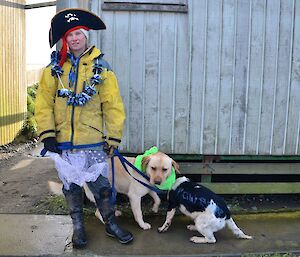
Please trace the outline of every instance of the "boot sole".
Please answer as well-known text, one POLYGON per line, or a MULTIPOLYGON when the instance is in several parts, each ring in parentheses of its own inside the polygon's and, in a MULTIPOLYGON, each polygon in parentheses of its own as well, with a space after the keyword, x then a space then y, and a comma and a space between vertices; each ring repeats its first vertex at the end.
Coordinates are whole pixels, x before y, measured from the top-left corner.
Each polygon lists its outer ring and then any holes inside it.
POLYGON ((86 241, 85 243, 81 244, 77 244, 71 243, 73 244, 73 248, 78 249, 82 249, 86 247, 87 243, 86 241))
MULTIPOLYGON (((119 239, 117 240, 122 244, 126 244, 130 243, 133 239, 133 237, 131 237, 131 238, 125 241, 123 241, 119 239)), ((115 235, 111 234, 106 231, 106 234, 110 237, 118 239, 117 238, 115 235)))

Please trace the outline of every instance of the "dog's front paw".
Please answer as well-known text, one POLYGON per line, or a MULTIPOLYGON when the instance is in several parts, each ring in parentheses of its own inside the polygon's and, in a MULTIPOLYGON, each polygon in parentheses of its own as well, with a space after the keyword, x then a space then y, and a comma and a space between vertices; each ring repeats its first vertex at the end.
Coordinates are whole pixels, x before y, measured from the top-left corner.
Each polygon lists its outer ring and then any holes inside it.
POLYGON ((248 235, 243 236, 245 237, 241 237, 244 239, 248 239, 249 240, 253 239, 253 237, 248 235))
POLYGON ((168 230, 169 226, 169 224, 164 224, 164 225, 158 228, 158 232, 160 233, 165 232, 168 230))
POLYGON ((158 231, 160 233, 165 232, 164 228, 162 227, 164 226, 160 227, 159 226, 158 231))
POLYGON ((151 229, 151 225, 148 223, 143 223, 145 224, 141 224, 140 227, 145 230, 151 229))

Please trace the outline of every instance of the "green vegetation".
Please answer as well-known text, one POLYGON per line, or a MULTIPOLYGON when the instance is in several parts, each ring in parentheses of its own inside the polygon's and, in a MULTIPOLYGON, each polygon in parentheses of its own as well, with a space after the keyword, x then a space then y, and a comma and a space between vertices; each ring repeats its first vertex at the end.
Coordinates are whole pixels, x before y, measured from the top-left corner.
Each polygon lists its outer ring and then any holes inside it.
MULTIPOLYGON (((30 212, 35 214, 58 215, 64 215, 68 214, 67 204, 65 200, 64 196, 53 195, 49 195, 42 199, 34 205, 30 212)), ((117 196, 116 210, 122 210, 122 216, 128 217, 132 217, 132 213, 129 201, 123 196, 117 196)), ((93 203, 86 199, 84 203, 84 211, 85 215, 90 216, 94 216, 96 209, 94 203, 93 203)), ((146 197, 142 203, 143 207, 143 212, 145 216, 149 215, 153 215, 153 211, 151 210, 152 206, 152 202, 150 197, 146 197)), ((167 210, 167 205, 162 203, 159 213, 156 215, 164 215, 167 210)))
MULTIPOLYGON (((41 200, 34 205, 34 207, 29 211, 32 213, 36 214, 57 215, 68 215, 68 209, 66 201, 64 197, 65 196, 49 195, 47 197, 41 200)), ((89 216, 93 216, 96 210, 93 204, 85 204, 84 207, 84 211, 85 215, 89 216)))
POLYGON ((27 118, 21 133, 23 135, 29 140, 34 138, 37 137, 37 124, 34 117, 35 109, 35 103, 36 93, 38 86, 38 84, 35 84, 27 88, 27 118))
POLYGON ((43 199, 36 203, 32 209, 30 211, 31 213, 38 214, 57 215, 64 214, 68 214, 68 211, 67 204, 64 197, 62 196, 57 196, 49 195, 49 196, 43 199))
POLYGON ((37 124, 34 117, 35 109, 35 104, 36 92, 39 84, 35 84, 27 88, 27 116, 22 129, 18 136, 16 137, 15 142, 22 143, 23 143, 29 140, 32 140, 37 137, 37 124))
POLYGON ((274 253, 272 254, 254 254, 242 255, 242 257, 297 257, 298 255, 291 253, 274 253))

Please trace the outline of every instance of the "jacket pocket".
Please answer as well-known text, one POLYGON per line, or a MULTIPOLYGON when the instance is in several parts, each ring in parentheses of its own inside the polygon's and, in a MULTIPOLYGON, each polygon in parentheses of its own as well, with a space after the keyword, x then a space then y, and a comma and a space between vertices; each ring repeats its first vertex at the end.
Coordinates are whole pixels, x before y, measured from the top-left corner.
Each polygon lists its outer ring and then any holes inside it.
POLYGON ((84 106, 81 111, 80 116, 80 123, 84 126, 88 128, 89 131, 91 129, 95 131, 93 132, 98 132, 103 133, 102 120, 102 114, 100 108, 98 110, 95 108, 90 108, 92 109, 86 108, 88 106, 84 106))
POLYGON ((95 126, 83 123, 83 125, 84 125, 98 132, 103 134, 103 133, 100 129, 100 127, 95 127, 95 126))
POLYGON ((102 123, 101 119, 97 118, 92 118, 94 119, 81 121, 82 126, 82 130, 83 132, 89 134, 86 136, 91 137, 100 137, 102 138, 104 134, 103 132, 102 123))

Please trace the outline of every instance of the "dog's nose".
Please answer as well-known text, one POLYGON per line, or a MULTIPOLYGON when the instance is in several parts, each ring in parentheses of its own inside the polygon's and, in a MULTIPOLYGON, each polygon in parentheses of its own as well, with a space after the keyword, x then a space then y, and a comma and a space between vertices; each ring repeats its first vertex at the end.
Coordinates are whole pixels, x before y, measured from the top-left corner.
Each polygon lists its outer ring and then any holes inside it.
POLYGON ((155 184, 160 185, 161 184, 161 180, 159 179, 155 179, 154 182, 155 184))

